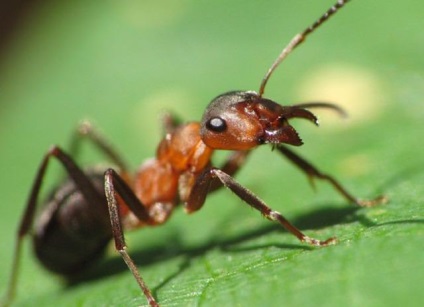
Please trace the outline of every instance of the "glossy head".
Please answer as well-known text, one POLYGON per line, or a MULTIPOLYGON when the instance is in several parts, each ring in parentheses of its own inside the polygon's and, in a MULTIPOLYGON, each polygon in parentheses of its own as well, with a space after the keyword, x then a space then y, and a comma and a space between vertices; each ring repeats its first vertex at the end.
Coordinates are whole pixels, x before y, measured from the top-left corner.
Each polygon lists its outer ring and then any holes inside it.
POLYGON ((250 91, 233 91, 221 95, 217 97, 210 103, 203 116, 201 124, 201 137, 204 143, 208 146, 215 149, 240 150, 249 150, 259 145, 268 143, 273 144, 277 144, 284 143, 299 146, 302 142, 294 128, 289 124, 288 119, 293 118, 305 118, 317 124, 317 118, 310 112, 302 107, 294 106, 283 106, 273 101, 260 97, 257 93, 250 91))

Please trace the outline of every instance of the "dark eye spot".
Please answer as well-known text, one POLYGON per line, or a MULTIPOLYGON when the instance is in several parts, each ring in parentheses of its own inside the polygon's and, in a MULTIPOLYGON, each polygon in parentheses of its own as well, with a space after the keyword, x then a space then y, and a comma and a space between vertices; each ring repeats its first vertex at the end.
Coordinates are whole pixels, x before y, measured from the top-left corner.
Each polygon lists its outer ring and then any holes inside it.
POLYGON ((206 124, 207 129, 212 131, 215 132, 221 132, 225 131, 227 127, 226 123, 222 118, 218 117, 214 117, 214 118, 209 119, 206 124))

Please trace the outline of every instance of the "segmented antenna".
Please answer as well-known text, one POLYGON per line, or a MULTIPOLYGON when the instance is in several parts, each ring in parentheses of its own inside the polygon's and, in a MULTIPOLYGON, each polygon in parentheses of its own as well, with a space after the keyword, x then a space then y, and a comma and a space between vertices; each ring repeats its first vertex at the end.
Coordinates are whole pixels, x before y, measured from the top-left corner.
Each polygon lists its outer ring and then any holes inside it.
POLYGON ((265 87, 271 75, 278 66, 287 56, 291 51, 305 40, 305 38, 315 30, 323 23, 327 20, 350 0, 338 0, 336 4, 335 4, 329 9, 316 21, 302 32, 296 35, 282 51, 274 62, 271 66, 262 80, 259 91, 259 97, 262 97, 263 93, 264 93, 265 87))

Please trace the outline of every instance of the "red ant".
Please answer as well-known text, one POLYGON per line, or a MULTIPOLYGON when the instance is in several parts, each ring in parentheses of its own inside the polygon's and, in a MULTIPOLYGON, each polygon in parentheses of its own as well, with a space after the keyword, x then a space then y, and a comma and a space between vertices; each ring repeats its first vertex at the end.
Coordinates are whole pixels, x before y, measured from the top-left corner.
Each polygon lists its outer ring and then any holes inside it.
POLYGON ((336 242, 335 237, 322 241, 305 235, 278 212, 273 210, 249 190, 238 183, 232 176, 240 169, 251 150, 262 144, 269 144, 307 174, 311 180, 316 178, 328 181, 345 199, 365 208, 385 201, 384 197, 368 200, 360 200, 351 195, 337 180, 319 170, 282 144, 301 146, 302 142, 296 131, 288 122, 293 118, 303 118, 317 124, 317 117, 305 108, 328 108, 340 112, 344 112, 335 105, 326 103, 308 103, 290 106, 284 106, 263 97, 266 84, 270 76, 283 59, 311 33, 349 1, 338 0, 322 17, 301 33, 295 36, 280 54, 263 79, 258 93, 251 91, 232 91, 218 96, 208 106, 201 121, 177 126, 171 116, 165 120, 166 135, 157 148, 156 157, 144 163, 133 177, 118 154, 87 124, 81 125, 80 134, 87 137, 119 167, 119 173, 110 167, 105 173, 94 170, 84 172, 67 153, 57 146, 52 147, 44 157, 36 176, 18 232, 13 267, 6 300, 7 305, 14 295, 22 240, 32 227, 38 196, 50 158, 58 159, 71 178, 58 188, 48 201, 45 208, 36 224, 33 239, 36 255, 47 269, 65 276, 70 276, 87 267, 100 258, 108 242, 113 238, 115 245, 151 306, 159 306, 126 249, 123 229, 160 225, 166 222, 177 205, 182 202, 187 213, 193 213, 202 207, 208 194, 224 185, 240 198, 268 219, 279 223, 301 241, 316 246, 327 246, 336 242), (212 167, 211 158, 214 151, 219 149, 234 151, 221 168, 212 167))

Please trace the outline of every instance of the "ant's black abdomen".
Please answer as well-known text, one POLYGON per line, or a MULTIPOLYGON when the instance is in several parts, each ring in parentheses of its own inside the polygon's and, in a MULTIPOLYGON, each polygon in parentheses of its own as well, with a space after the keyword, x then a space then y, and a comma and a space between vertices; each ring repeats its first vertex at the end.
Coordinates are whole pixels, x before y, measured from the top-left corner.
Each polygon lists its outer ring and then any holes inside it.
POLYGON ((76 274, 100 258, 112 236, 111 228, 106 199, 104 195, 104 180, 103 173, 96 172, 92 172, 88 175, 91 181, 102 201, 98 204, 88 203, 81 192, 71 179, 54 191, 47 201, 45 209, 39 218, 34 230, 33 240, 35 252, 38 258, 46 268, 56 273, 63 275, 72 275, 76 274))

